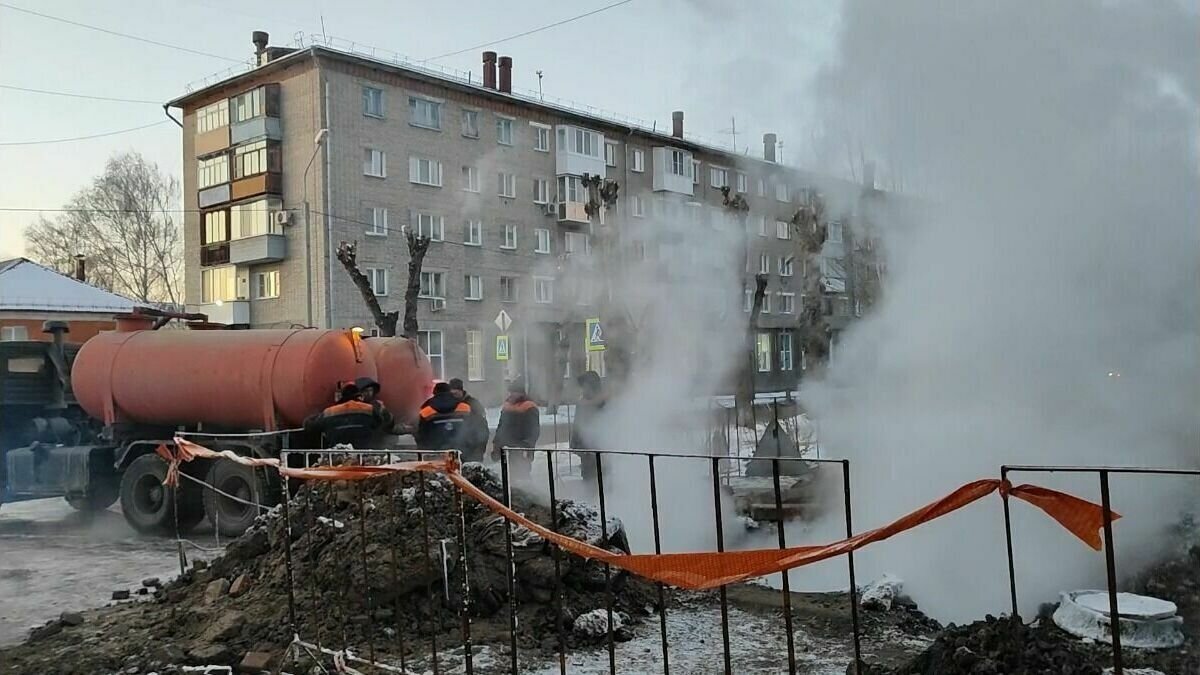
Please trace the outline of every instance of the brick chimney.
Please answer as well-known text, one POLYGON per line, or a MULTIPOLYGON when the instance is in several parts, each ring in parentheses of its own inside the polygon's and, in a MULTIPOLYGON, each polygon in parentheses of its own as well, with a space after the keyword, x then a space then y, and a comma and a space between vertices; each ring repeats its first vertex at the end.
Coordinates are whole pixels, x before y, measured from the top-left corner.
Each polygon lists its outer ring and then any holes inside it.
POLYGON ((764 153, 764 159, 769 162, 777 162, 776 157, 777 135, 774 133, 767 133, 763 135, 764 153))
POLYGON ((672 114, 672 136, 681 139, 683 138, 683 131, 684 111, 674 111, 672 114))
POLYGON ((501 56, 499 59, 499 91, 505 93, 511 93, 512 89, 512 57, 508 56, 501 56))
POLYGON ((86 259, 84 255, 77 254, 74 257, 73 277, 79 281, 86 282, 86 259))
POLYGON ((269 41, 269 34, 264 31, 253 31, 252 36, 252 41, 255 46, 255 50, 256 64, 262 66, 267 60, 267 49, 269 41))
POLYGON ((496 70, 497 54, 493 51, 485 51, 483 54, 483 87, 495 90, 497 87, 497 79, 496 70))

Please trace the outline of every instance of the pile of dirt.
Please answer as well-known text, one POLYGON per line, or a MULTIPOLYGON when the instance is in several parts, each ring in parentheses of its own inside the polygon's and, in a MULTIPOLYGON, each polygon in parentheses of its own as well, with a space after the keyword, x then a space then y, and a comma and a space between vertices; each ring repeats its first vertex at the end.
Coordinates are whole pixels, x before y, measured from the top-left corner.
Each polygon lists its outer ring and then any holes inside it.
MULTIPOLYGON (((22 645, 0 653, 7 672, 69 673, 88 672, 171 672, 171 665, 237 665, 248 651, 272 653, 277 664, 294 636, 289 626, 289 606, 294 607, 297 632, 308 640, 365 654, 373 647, 380 657, 423 659, 436 641, 442 651, 462 646, 460 612, 465 592, 459 553, 460 527, 465 533, 472 642, 507 645, 509 630, 509 580, 505 521, 470 498, 462 498, 446 478, 436 475, 399 475, 356 483, 312 483, 301 488, 288 504, 288 520, 278 506, 207 565, 198 560, 189 571, 153 593, 153 601, 128 602, 84 614, 82 622, 51 622, 22 645), (290 553, 293 579, 289 585, 287 557, 290 553)), ((559 553, 531 531, 515 527, 513 538, 519 649, 556 650, 560 633, 572 649, 606 640, 605 634, 575 629, 576 618, 598 609, 606 612, 611 587, 613 612, 627 626, 616 633, 619 640, 628 637, 630 628, 656 609, 658 595, 652 584, 612 568, 606 580, 606 566, 559 553)), ((549 509, 514 491, 514 508, 538 523, 614 551, 629 550, 619 522, 611 518, 604 538, 596 511, 583 503, 560 501, 556 522, 552 524, 549 509)), ((478 465, 466 465, 463 475, 494 497, 503 499, 497 476, 478 465)))

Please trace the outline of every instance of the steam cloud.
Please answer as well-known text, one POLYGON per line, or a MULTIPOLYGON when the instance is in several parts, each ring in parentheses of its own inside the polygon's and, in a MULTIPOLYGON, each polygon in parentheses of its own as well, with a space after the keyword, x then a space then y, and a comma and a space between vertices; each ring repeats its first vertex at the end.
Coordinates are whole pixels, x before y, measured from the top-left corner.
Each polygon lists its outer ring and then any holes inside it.
MULTIPOLYGON (((853 460, 856 519, 861 528, 879 525, 971 479, 997 476, 1001 463, 1200 466, 1200 314, 1198 310, 1198 96, 1200 89, 1200 26, 1195 4, 1122 2, 1004 3, 967 1, 950 4, 849 1, 843 7, 834 56, 807 90, 823 135, 816 156, 845 158, 849 148, 880 159, 884 185, 917 189, 926 200, 877 219, 890 257, 884 302, 845 336, 826 381, 804 386, 803 399, 820 423, 823 445, 830 453, 853 460)), ((859 555, 867 576, 890 570, 903 577, 923 608, 940 618, 959 620, 1007 610, 1004 534, 999 503, 987 502, 859 555)), ((1023 615, 1060 591, 1103 583, 1103 560, 1039 515, 1015 502, 1013 512, 1023 615)), ((1164 548, 1164 528, 1200 495, 1195 481, 1114 477, 1114 508, 1126 516, 1116 527, 1118 568, 1129 574, 1164 548)), ((1098 501, 1097 479, 1019 473, 1013 479, 1066 489, 1098 501)))

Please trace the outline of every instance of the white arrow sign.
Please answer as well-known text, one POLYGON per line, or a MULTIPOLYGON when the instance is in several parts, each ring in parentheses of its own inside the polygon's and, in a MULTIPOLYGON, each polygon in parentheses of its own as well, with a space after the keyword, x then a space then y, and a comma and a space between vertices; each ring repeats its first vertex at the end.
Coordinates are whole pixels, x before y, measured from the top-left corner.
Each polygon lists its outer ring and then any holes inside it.
POLYGON ((497 325, 501 333, 507 333, 512 324, 512 319, 505 310, 502 309, 494 320, 495 325, 497 325))

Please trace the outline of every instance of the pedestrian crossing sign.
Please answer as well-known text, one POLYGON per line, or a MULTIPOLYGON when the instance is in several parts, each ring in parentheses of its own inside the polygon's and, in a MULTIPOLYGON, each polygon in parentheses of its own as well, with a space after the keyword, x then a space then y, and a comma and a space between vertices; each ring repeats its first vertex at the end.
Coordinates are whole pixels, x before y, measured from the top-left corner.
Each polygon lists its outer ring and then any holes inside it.
POLYGON ((585 324, 586 330, 586 351, 591 352, 598 352, 605 351, 606 345, 603 329, 599 318, 591 318, 586 320, 585 324))
POLYGON ((505 335, 498 335, 496 339, 496 348, 495 357, 497 361, 509 361, 510 347, 509 336, 505 335))

